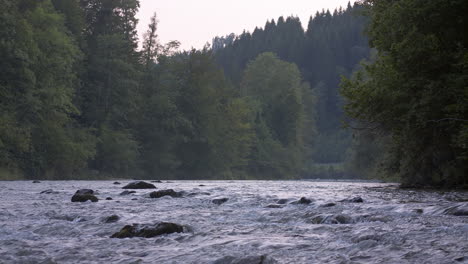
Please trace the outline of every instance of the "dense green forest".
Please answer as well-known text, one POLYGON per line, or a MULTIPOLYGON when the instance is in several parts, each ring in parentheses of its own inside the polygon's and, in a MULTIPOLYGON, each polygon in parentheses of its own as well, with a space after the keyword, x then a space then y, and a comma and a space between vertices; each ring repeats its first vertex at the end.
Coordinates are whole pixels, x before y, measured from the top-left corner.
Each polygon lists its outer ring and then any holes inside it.
POLYGON ((158 36, 158 21, 155 13, 142 40, 138 39, 136 14, 139 8, 139 0, 1 0, 0 19, 0 179, 102 179, 119 177, 165 179, 285 179, 307 177, 325 177, 342 178, 387 176, 401 178, 408 184, 422 183, 443 186, 466 183, 468 158, 467 85, 468 54, 466 49, 467 5, 461 0, 449 2, 438 0, 428 4, 421 0, 369 0, 332 11, 324 10, 313 15, 304 29, 298 17, 278 18, 251 32, 214 38, 212 43, 199 50, 179 51, 179 42, 160 43, 158 36))
POLYGON ((354 120, 348 124, 362 131, 355 143, 355 150, 363 155, 355 158, 354 167, 361 171, 379 171, 382 175, 398 176, 406 186, 421 186, 428 185, 440 187, 468 186, 468 18, 468 3, 463 0, 446 1, 442 0, 425 1, 421 0, 368 0, 364 2, 366 13, 371 21, 367 31, 372 47, 378 50, 378 54, 368 62, 351 79, 344 79, 342 93, 347 98, 346 112, 354 120))
POLYGON ((17 177, 55 179, 123 177, 188 179, 197 178, 245 179, 250 178, 296 178, 308 172, 307 164, 316 159, 320 162, 342 162, 345 147, 332 145, 333 137, 342 145, 349 144, 349 135, 338 130, 342 111, 337 86, 340 73, 349 73, 354 65, 368 52, 366 41, 361 35, 363 20, 352 16, 352 7, 342 10, 318 13, 311 19, 308 31, 304 32, 298 19, 292 17, 269 22, 264 29, 232 37, 232 45, 206 47, 201 50, 177 51, 178 42, 160 43, 157 34, 157 17, 153 17, 139 49, 136 29, 139 4, 137 0, 112 1, 108 0, 24 0, 18 1, 2 0, 4 8, 1 13, 1 88, 0 165, 2 178, 17 177), (323 155, 315 147, 326 140, 324 146, 335 148, 323 155), (334 47, 347 42, 342 53, 334 53, 334 47), (228 69, 222 58, 234 61, 228 69), (327 68, 320 64, 320 60, 331 61, 327 68), (249 52, 245 45, 258 47, 249 52), (294 38, 294 46, 284 40, 294 38))
POLYGON ((351 131, 342 129, 342 121, 344 117, 343 108, 343 99, 339 93, 340 75, 349 76, 355 69, 361 60, 369 56, 370 50, 367 39, 363 33, 367 19, 360 14, 360 6, 352 7, 349 3, 346 9, 339 8, 332 13, 328 10, 317 13, 311 17, 305 30, 297 17, 279 18, 276 23, 273 19, 267 22, 264 28, 257 28, 251 33, 245 32, 239 36, 229 35, 225 37, 218 37, 213 40, 213 49, 216 55, 216 60, 220 64, 231 81, 236 84, 240 83, 246 64, 260 54, 264 52, 273 52, 281 59, 296 64, 300 70, 303 78, 311 87, 316 98, 315 106, 316 134, 310 136, 315 142, 308 164, 315 163, 325 164, 342 163, 346 157, 346 152, 351 142, 351 131))

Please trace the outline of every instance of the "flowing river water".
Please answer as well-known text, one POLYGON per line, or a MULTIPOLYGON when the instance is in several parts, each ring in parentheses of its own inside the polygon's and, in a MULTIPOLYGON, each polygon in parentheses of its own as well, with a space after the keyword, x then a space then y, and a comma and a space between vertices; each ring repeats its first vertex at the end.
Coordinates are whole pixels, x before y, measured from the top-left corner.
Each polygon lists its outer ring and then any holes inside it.
POLYGON ((402 190, 391 184, 371 183, 294 181, 179 181, 155 183, 157 190, 170 189, 185 192, 182 198, 165 197, 154 199, 149 197, 150 190, 136 190, 133 194, 121 196, 122 186, 130 181, 123 181, 121 185, 115 185, 109 181, 44 181, 40 183, 14 181, 0 183, 0 263, 209 263, 218 264, 319 263, 468 263, 468 193, 453 191, 449 192, 402 190), (162 221, 176 223, 184 226, 184 232, 165 235, 152 238, 109 238, 124 226, 133 223, 150 224, 162 221), (76 190, 84 188, 96 190, 99 202, 72 203, 70 199, 76 190), (120 216, 118 222, 106 223, 105 218, 112 215, 120 216), (302 196, 311 200, 310 204, 295 204, 302 196), (219 205, 211 201, 220 198, 228 198, 227 202, 219 205), (363 203, 341 200, 362 197, 363 203), (48 193, 40 193, 49 189, 53 190, 48 193), (114 200, 105 200, 108 196, 114 200))

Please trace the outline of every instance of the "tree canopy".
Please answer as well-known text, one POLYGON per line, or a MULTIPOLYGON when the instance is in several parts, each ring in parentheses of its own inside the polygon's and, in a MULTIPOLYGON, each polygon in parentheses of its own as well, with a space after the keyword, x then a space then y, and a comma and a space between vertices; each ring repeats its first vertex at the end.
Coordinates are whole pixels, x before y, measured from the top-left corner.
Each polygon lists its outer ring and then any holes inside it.
POLYGON ((385 164, 385 171, 389 174, 400 176, 407 185, 454 186, 467 183, 468 167, 467 157, 468 127, 468 55, 467 49, 468 5, 463 0, 449 1, 437 0, 428 2, 420 0, 369 0, 364 2, 367 13, 371 21, 368 31, 372 47, 378 49, 378 54, 374 61, 369 62, 352 78, 343 80, 343 94, 347 99, 346 110, 349 116, 358 120, 365 129, 380 131, 391 138, 387 151, 388 155, 385 164))

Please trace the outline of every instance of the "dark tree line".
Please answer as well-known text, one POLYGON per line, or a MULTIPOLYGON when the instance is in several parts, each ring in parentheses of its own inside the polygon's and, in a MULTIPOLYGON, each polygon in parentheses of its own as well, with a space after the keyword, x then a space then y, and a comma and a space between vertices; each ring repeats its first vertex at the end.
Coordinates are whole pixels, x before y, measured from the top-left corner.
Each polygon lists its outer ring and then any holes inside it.
POLYGON ((346 152, 351 142, 351 133, 342 129, 343 111, 343 99, 339 93, 340 75, 348 76, 356 69, 356 65, 363 59, 367 57, 370 51, 367 39, 363 34, 367 19, 360 14, 362 8, 358 5, 353 6, 349 3, 345 10, 340 8, 332 12, 326 11, 318 12, 311 17, 306 30, 302 26, 301 21, 296 17, 280 18, 276 21, 272 20, 267 22, 264 28, 257 28, 252 32, 245 32, 238 36, 232 34, 225 37, 218 37, 213 40, 213 49, 216 54, 216 59, 232 82, 236 84, 240 82, 247 63, 263 52, 274 52, 280 59, 297 64, 305 82, 309 83, 317 99, 314 107, 316 111, 316 126, 318 133, 308 137, 314 137, 315 144, 309 162, 326 163, 336 163, 345 161, 346 152))
POLYGON ((468 19, 468 3, 462 0, 447 1, 439 0, 430 1, 414 0, 369 0, 364 2, 365 10, 371 21, 368 32, 372 46, 378 50, 378 54, 350 79, 345 79, 343 83, 343 94, 347 99, 346 110, 348 115, 359 122, 350 125, 360 127, 362 132, 355 144, 359 153, 365 151, 377 154, 366 158, 355 156, 355 168, 359 172, 380 167, 385 174, 400 177, 405 185, 410 186, 466 187, 468 182, 468 19), (367 164, 359 162, 367 159, 367 164))
POLYGON ((17 177, 55 179, 122 177, 147 178, 294 178, 301 172, 309 149, 303 147, 313 127, 314 98, 295 64, 284 62, 269 52, 252 58, 252 62, 242 75, 242 87, 229 81, 216 63, 211 49, 176 52, 179 42, 159 43, 157 36, 157 18, 153 17, 139 49, 136 29, 139 4, 137 0, 1 0, 0 27, 0 179, 17 177))

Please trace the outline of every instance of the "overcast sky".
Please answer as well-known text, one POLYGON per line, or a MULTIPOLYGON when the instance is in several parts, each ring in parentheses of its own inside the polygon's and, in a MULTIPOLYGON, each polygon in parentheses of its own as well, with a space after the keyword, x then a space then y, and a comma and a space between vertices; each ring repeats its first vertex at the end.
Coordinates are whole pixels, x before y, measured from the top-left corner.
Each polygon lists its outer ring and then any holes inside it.
POLYGON ((257 26, 264 27, 266 20, 274 18, 275 22, 279 16, 298 16, 301 20, 303 27, 306 27, 310 16, 323 9, 330 9, 330 11, 340 6, 346 7, 348 0, 140 0, 141 6, 138 16, 139 20, 138 30, 140 35, 140 40, 144 31, 146 31, 150 18, 155 11, 158 17, 159 23, 158 33, 160 41, 163 43, 173 40, 179 40, 182 44, 182 49, 201 48, 207 42, 211 43, 212 38, 216 36, 223 36, 231 33, 240 34, 244 29, 251 32, 257 26))

